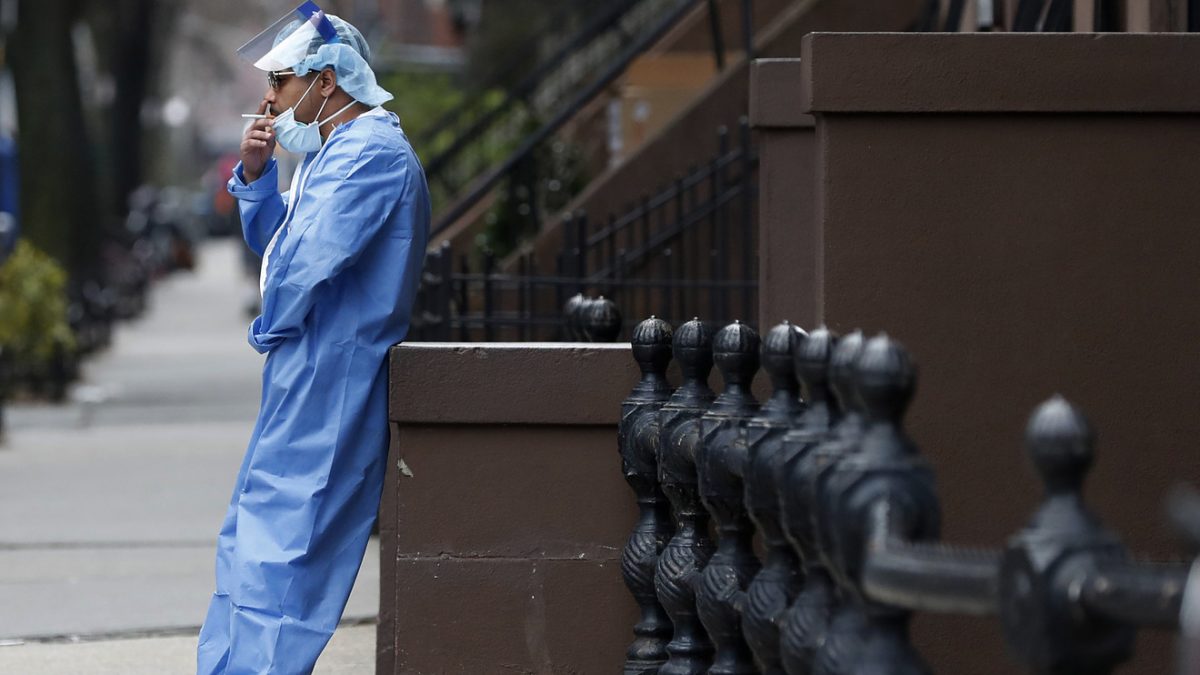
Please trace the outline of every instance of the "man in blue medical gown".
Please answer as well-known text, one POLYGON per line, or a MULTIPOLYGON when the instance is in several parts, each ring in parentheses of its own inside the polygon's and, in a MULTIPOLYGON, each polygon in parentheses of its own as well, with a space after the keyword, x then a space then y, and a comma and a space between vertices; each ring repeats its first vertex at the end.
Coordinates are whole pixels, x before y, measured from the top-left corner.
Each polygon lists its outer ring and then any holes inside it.
POLYGON ((250 346, 266 355, 260 411, 218 539, 216 587, 199 639, 198 674, 308 673, 336 627, 362 560, 380 500, 387 449, 385 358, 388 348, 405 338, 427 241, 430 210, 424 174, 396 117, 378 106, 393 97, 376 84, 365 39, 351 25, 305 3, 294 20, 272 36, 253 62, 268 73, 268 85, 256 119, 242 138, 241 161, 227 187, 238 200, 246 243, 264 258, 261 283, 262 311, 248 329, 250 346), (304 155, 287 192, 279 192, 278 166, 272 156, 276 143, 304 155))

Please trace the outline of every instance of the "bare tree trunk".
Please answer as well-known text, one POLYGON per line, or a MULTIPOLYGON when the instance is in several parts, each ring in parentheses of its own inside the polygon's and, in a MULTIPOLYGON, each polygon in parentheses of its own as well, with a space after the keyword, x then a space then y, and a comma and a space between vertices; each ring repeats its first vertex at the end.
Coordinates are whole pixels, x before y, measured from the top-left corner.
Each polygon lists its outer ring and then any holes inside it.
POLYGON ((93 157, 86 130, 71 32, 78 4, 69 0, 19 0, 18 24, 6 48, 12 67, 17 101, 19 162, 21 179, 20 194, 23 232, 32 242, 64 264, 77 281, 97 274, 101 219, 96 209, 93 157))
POLYGON ((172 0, 111 0, 89 5, 86 18, 93 29, 101 69, 111 74, 114 87, 114 97, 106 116, 107 122, 105 170, 110 175, 106 188, 111 190, 109 197, 117 215, 125 213, 128 195, 145 180, 145 169, 149 162, 146 153, 147 131, 142 123, 142 109, 145 102, 157 95, 157 80, 167 56, 165 40, 179 10, 179 3, 172 0))

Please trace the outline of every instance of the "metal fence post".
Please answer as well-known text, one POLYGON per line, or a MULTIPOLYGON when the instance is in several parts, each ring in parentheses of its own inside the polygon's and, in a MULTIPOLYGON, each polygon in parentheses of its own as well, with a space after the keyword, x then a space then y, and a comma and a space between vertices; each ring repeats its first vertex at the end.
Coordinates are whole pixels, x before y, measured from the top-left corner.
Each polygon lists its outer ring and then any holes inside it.
MULTIPOLYGON (((564 287, 566 283, 565 256, 565 252, 561 252, 555 255, 555 281, 553 285, 554 295, 554 307, 561 308, 565 306, 564 295, 564 287)), ((570 339, 570 334, 563 332, 563 324, 559 323, 559 327, 560 335, 559 339, 570 339)), ((564 239, 566 236, 566 232, 564 232, 564 239)))
POLYGON ((483 255, 483 324, 485 341, 495 341, 495 327, 492 321, 495 301, 493 279, 495 260, 492 250, 486 250, 483 255))
MULTIPOLYGON (((683 278, 702 279, 701 264, 701 243, 698 236, 699 228, 693 228, 692 220, 698 209, 700 175, 697 166, 691 166, 685 180, 685 214, 681 223, 680 240, 679 244, 681 252, 688 251, 684 261, 683 278)), ((685 313, 690 310, 699 311, 699 306, 689 308, 681 298, 681 306, 685 307, 685 313)))
MULTIPOLYGON (((936 540, 940 524, 940 509, 931 471, 903 429, 903 416, 915 387, 916 375, 904 348, 882 334, 867 341, 855 361, 855 380, 868 422, 859 449, 831 470, 819 513, 834 518, 821 524, 828 529, 832 547, 825 551, 852 601, 861 603, 867 619, 863 641, 864 649, 844 667, 860 672, 928 673, 928 669, 907 637, 911 610, 875 600, 862 591, 861 580, 871 554, 867 541, 875 542, 872 533, 901 537, 906 541, 936 540)), ((795 475, 789 489, 795 489, 798 479, 795 475)))
POLYGON ((794 359, 797 375, 804 385, 808 407, 795 426, 784 435, 774 465, 774 482, 778 487, 781 529, 804 567, 802 577, 803 583, 791 605, 785 613, 780 628, 780 658, 787 672, 808 672, 819 635, 827 619, 833 591, 832 581, 819 565, 812 549, 804 545, 809 513, 806 509, 799 512, 786 500, 793 485, 791 477, 795 466, 802 455, 828 436, 839 415, 828 384, 828 363, 837 342, 837 335, 822 327, 813 331, 796 349, 794 359))
MULTIPOLYGON (((614 214, 610 214, 607 221, 607 234, 605 238, 607 245, 609 279, 612 279, 616 269, 618 243, 617 239, 616 218, 614 214)), ((612 297, 614 287, 610 283, 607 292, 612 297)))
MULTIPOLYGON (((651 221, 650 198, 648 194, 643 194, 641 204, 642 240, 642 246, 643 256, 647 258, 650 256, 651 240, 651 221)), ((653 290, 649 284, 647 284, 642 294, 643 300, 646 308, 651 307, 653 302, 653 290)), ((648 265, 643 265, 643 268, 648 268, 648 265)), ((668 313, 667 317, 668 321, 670 317, 668 313)))
POLYGON ((743 38, 747 63, 755 58, 755 51, 753 41, 754 28, 753 23, 753 13, 752 0, 741 0, 743 38))
POLYGON ((773 395, 747 423, 743 433, 747 454, 744 482, 746 507, 761 536, 766 554, 763 567, 747 588, 742 620, 743 632, 761 670, 767 675, 781 675, 784 671, 780 657, 779 625, 801 585, 800 561, 784 536, 780 524, 779 489, 775 481, 773 468, 782 450, 782 438, 790 427, 797 424, 805 408, 793 364, 793 354, 806 335, 800 328, 785 321, 769 331, 762 343, 762 364, 773 385, 773 395))
POLYGON ((537 287, 540 280, 538 268, 535 256, 531 254, 528 257, 528 267, 529 277, 525 286, 525 305, 528 309, 529 313, 528 319, 531 338, 539 341, 541 334, 537 320, 537 308, 538 304, 537 299, 537 287))
MULTIPOLYGON (((830 356, 828 375, 830 390, 838 403, 841 416, 826 440, 811 450, 792 476, 790 487, 794 488, 800 480, 802 492, 795 501, 808 511, 810 524, 819 508, 822 489, 842 459, 849 457, 858 450, 865 426, 864 413, 855 382, 855 369, 864 345, 862 331, 855 331, 841 338, 830 356)), ((814 527, 813 532, 814 560, 811 565, 813 576, 819 575, 824 579, 835 578, 839 583, 836 602, 824 625, 824 635, 812 635, 818 646, 814 659, 816 668, 841 668, 844 661, 863 650, 867 618, 861 603, 848 600, 851 594, 849 581, 837 576, 834 562, 829 554, 833 546, 830 527, 814 527)))
POLYGON ((1084 479, 1094 460, 1093 431, 1080 412, 1059 396, 1041 404, 1030 418, 1026 432, 1026 446, 1046 489, 1046 498, 1029 526, 1012 538, 1000 564, 1000 618, 1009 644, 1036 672, 1065 672, 1062 667, 1069 663, 1072 672, 1108 672, 1132 656, 1136 631, 1133 626, 1079 611, 1101 584, 1105 587, 1101 593, 1115 599, 1117 604, 1133 604, 1128 596, 1123 597, 1117 582, 1107 580, 1102 584, 1078 583, 1079 591, 1068 591, 1080 567, 1093 569, 1106 562, 1121 567, 1128 557, 1116 535, 1104 528, 1087 508, 1081 495, 1084 479), (1053 630, 1056 625, 1071 630, 1053 630))
POLYGON ((470 271, 468 258, 465 254, 460 257, 460 266, 461 276, 460 285, 459 316, 460 340, 465 342, 470 340, 469 314, 470 308, 470 299, 469 276, 470 271))
POLYGON ((715 66, 718 71, 723 71, 725 66, 725 48, 719 8, 716 0, 707 0, 708 12, 715 66))
POLYGON ((672 635, 671 621, 658 599, 655 588, 655 572, 659 556, 674 532, 669 503, 659 484, 656 454, 659 446, 659 411, 673 392, 665 375, 671 357, 672 329, 665 321, 652 317, 638 324, 631 338, 632 353, 639 366, 642 376, 622 405, 622 412, 618 435, 623 474, 636 496, 640 514, 639 519, 623 550, 621 568, 624 581, 640 608, 641 617, 634 629, 635 639, 628 649, 624 669, 625 675, 657 673, 667 659, 666 646, 672 635))
POLYGON ((576 235, 576 267, 575 272, 578 283, 577 293, 587 293, 587 270, 588 266, 587 253, 588 224, 586 212, 581 210, 576 213, 575 221, 576 235))
MULTIPOLYGON (((675 181, 674 198, 674 222, 667 240, 671 243, 673 251, 678 253, 677 259, 673 261, 675 270, 669 281, 672 294, 676 289, 675 279, 685 279, 687 274, 687 250, 684 242, 679 240, 681 234, 683 230, 686 213, 684 179, 683 174, 677 174, 675 181)), ((686 305, 685 293, 680 289, 679 295, 672 302, 678 301, 680 316, 686 316, 688 309, 686 305)))
POLYGON ((736 321, 718 331, 713 341, 713 359, 724 380, 724 389, 700 420, 701 440, 696 459, 700 497, 713 519, 718 538, 716 551, 701 573, 696 591, 698 613, 716 648, 711 673, 744 673, 755 671, 752 654, 743 636, 740 608, 744 605, 746 589, 761 567, 752 545, 754 529, 745 509, 743 471, 746 460, 746 445, 738 442, 741 427, 758 410, 758 403, 751 392, 751 385, 759 367, 760 338, 751 327, 736 321))
POLYGON ((444 341, 451 341, 451 326, 453 310, 452 300, 453 290, 453 257, 449 241, 443 241, 439 251, 439 268, 438 272, 440 279, 438 303, 441 321, 438 331, 438 338, 444 341))
MULTIPOLYGON (((725 126, 720 126, 717 132, 718 144, 718 153, 712 164, 713 178, 714 221, 713 244, 713 261, 714 281, 725 282, 729 280, 728 259, 730 249, 729 240, 728 212, 724 202, 726 186, 724 163, 728 154, 729 143, 728 130, 725 126)), ((713 295, 717 300, 717 316, 729 318, 729 294, 732 289, 721 285, 713 288, 713 295)))
POLYGON ((660 434, 658 464, 660 484, 671 503, 677 530, 659 557, 655 580, 657 593, 674 626, 672 640, 667 646, 669 660, 660 673, 703 673, 711 663, 713 646, 698 619, 694 581, 711 556, 713 549, 708 533, 708 515, 700 504, 694 456, 699 445, 699 419, 715 397, 706 382, 713 366, 712 347, 712 331, 700 320, 692 320, 679 327, 674 333, 672 347, 674 356, 681 366, 684 381, 660 411, 660 434))
POLYGON ((526 288, 529 271, 528 266, 527 255, 522 255, 518 257, 517 300, 517 327, 519 340, 524 341, 528 340, 529 330, 529 323, 526 288))
POLYGON ((669 247, 665 247, 662 252, 663 283, 662 284, 663 306, 665 315, 668 317, 674 316, 673 306, 674 286, 674 270, 672 249, 669 247))

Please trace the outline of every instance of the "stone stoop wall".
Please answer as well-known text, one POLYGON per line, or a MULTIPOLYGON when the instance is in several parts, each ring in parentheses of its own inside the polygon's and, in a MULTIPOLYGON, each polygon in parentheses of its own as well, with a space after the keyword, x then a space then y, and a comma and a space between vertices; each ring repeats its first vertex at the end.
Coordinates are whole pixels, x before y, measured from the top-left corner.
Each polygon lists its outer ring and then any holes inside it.
POLYGON ((818 313, 813 303, 814 294, 797 290, 819 287, 821 281, 812 256, 803 254, 814 249, 820 242, 810 239, 815 232, 816 150, 813 117, 803 111, 800 105, 799 59, 758 59, 751 65, 749 120, 758 138, 760 159, 759 183, 759 235, 758 240, 759 282, 758 305, 759 326, 765 331, 783 320, 797 322, 809 329, 818 313))
MULTIPOLYGON (((1175 482, 1200 483, 1200 469, 1188 446, 1200 433, 1200 367, 1198 290, 1200 286, 1200 189, 1200 35, 818 34, 806 36, 801 60, 764 64, 772 81, 792 79, 791 102, 778 100, 779 90, 754 92, 757 106, 815 119, 814 160, 763 150, 762 186, 812 185, 812 204, 794 215, 763 202, 762 238, 779 244, 763 248, 764 317, 789 318, 805 327, 824 322, 836 330, 886 331, 907 346, 920 368, 918 390, 908 416, 910 432, 937 473, 947 542, 998 547, 1027 522, 1042 495, 1022 444, 1025 422, 1036 404, 1057 391, 1082 407, 1098 433, 1097 460, 1084 495, 1099 516, 1134 552, 1167 558, 1181 553, 1165 521, 1163 498, 1175 482)), ((985 675, 1023 672, 1006 653, 997 620, 921 615, 914 625, 915 642, 937 672, 985 675)), ((1134 661, 1119 672, 1162 675, 1174 669, 1171 637, 1143 630, 1134 661)))
POLYGON ((638 611, 620 576, 620 553, 638 515, 633 494, 622 477, 616 430, 622 402, 639 376, 628 344, 462 343, 417 343, 394 347, 390 359, 390 411, 392 445, 381 517, 381 593, 377 670, 379 674, 454 673, 618 673, 638 611))

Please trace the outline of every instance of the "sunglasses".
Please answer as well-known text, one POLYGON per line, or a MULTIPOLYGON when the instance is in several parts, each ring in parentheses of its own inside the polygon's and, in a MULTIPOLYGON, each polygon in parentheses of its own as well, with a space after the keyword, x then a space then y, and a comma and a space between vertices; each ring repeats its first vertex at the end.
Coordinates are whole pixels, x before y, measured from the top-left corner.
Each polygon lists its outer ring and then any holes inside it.
POLYGON ((289 69, 290 70, 272 71, 267 71, 267 77, 269 85, 272 89, 278 91, 285 77, 297 75, 294 71, 289 69))

